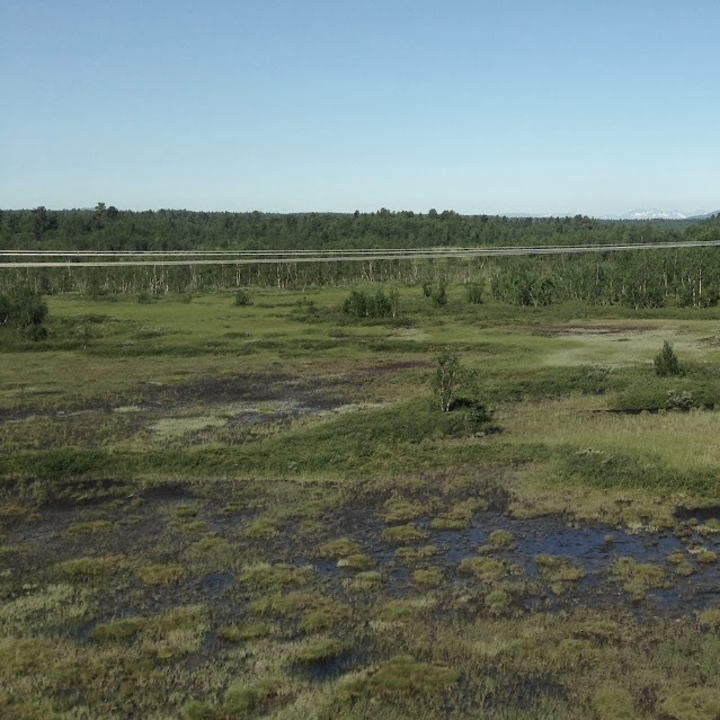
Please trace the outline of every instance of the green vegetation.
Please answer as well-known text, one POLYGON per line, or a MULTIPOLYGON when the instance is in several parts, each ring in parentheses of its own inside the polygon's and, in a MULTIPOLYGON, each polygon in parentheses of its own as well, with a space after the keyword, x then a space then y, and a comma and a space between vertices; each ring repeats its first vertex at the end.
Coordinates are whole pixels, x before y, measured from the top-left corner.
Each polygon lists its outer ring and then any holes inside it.
POLYGON ((359 318, 379 319, 383 318, 396 317, 399 293, 394 287, 387 297, 383 289, 379 288, 372 296, 362 290, 353 290, 350 295, 343 303, 342 310, 346 314, 359 318))
POLYGON ((246 306, 251 304, 250 294, 244 289, 241 288, 236 291, 234 299, 234 304, 237 306, 246 306))
MULTIPOLYGON (((564 300, 569 280, 540 258, 503 268, 527 275, 526 302, 498 297, 509 290, 493 265, 433 261, 411 269, 363 263, 381 285, 357 280, 361 263, 328 281, 300 288, 311 268, 271 285, 236 276, 224 292, 167 292, 110 294, 115 275, 82 294, 52 294, 61 275, 48 278, 46 337, 37 343, 8 327, 1 330, 0 399, 0 658, 0 716, 10 718, 307 718, 596 718, 715 717, 720 683, 720 615, 698 588, 714 587, 717 576, 718 497, 720 370, 716 356, 719 309, 714 305, 689 307, 666 295, 657 307, 615 284, 616 301, 564 300), (348 292, 376 303, 379 289, 398 304, 396 316, 345 311, 348 292), (665 340, 682 359, 682 374, 656 374, 653 360, 665 340), (238 286, 252 303, 236 303, 238 286)), ((105 211, 86 237, 110 238, 126 216, 105 211)), ((576 220, 529 224, 528 233, 562 227, 577 240, 576 220)), ((438 229, 474 227, 469 221, 437 216, 438 229)), ((43 243, 60 233, 65 220, 40 234, 43 243)), ((499 231, 504 222, 488 218, 486 227, 499 231)))
POLYGON ((508 530, 495 530, 488 535, 487 542, 483 549, 489 551, 510 547, 512 545, 514 538, 514 534, 508 530))
POLYGON ((388 527, 383 530, 381 537, 387 542, 398 545, 403 545, 414 544, 426 539, 429 534, 414 524, 409 523, 403 525, 388 527))
POLYGON ((47 335, 47 331, 43 324, 48 312, 47 305, 39 294, 26 285, 18 284, 6 293, 0 292, 0 330, 15 330, 20 336, 33 341, 43 340, 47 335))
POLYGON ((658 376, 676 376, 680 374, 681 370, 678 359, 670 343, 665 341, 662 349, 658 355, 654 358, 655 371, 658 376))
POLYGON ((137 573, 144 584, 154 586, 163 586, 175 582, 183 576, 185 570, 180 566, 173 563, 168 565, 153 565, 140 567, 137 573))
MULTIPOLYGON (((247 289, 259 286, 296 290, 371 282, 419 285, 435 310, 441 311, 456 304, 451 284, 465 285, 464 295, 470 307, 478 307, 486 288, 495 299, 518 307, 541 308, 569 302, 597 305, 613 304, 636 312, 668 306, 702 310, 717 305, 720 285, 720 264, 713 248, 687 247, 642 253, 630 250, 586 255, 544 255, 473 260, 469 265, 453 261, 419 267, 415 261, 396 259, 390 260, 266 263, 238 266, 229 272, 224 267, 159 265, 142 268, 40 268, 22 273, 34 290, 46 294, 76 292, 100 302, 111 302, 117 294, 130 294, 142 303, 171 292, 186 304, 199 292, 241 289, 241 305, 245 305, 247 289)), ((93 252, 228 250, 249 251, 335 251, 380 248, 401 250, 412 248, 584 246, 719 240, 720 215, 700 221, 646 223, 597 220, 581 216, 570 218, 516 218, 460 215, 452 211, 422 213, 380 211, 372 213, 268 215, 260 213, 212 213, 169 210, 133 212, 99 203, 94 210, 53 211, 43 207, 21 211, 4 210, 0 215, 0 250, 56 251, 62 248, 93 252)), ((16 282, 15 270, 0 272, 0 292, 16 282)), ((359 292, 377 309, 377 291, 360 288, 359 292)), ((368 318, 368 303, 361 303, 349 312, 368 318)), ((315 314, 309 306, 307 316, 315 314)))
POLYGON ((436 370, 433 379, 433 388, 440 402, 441 409, 445 412, 449 411, 454 396, 460 386, 464 383, 465 375, 461 366, 458 356, 447 351, 436 357, 436 370))
MULTIPOLYGON (((372 213, 336 214, 307 213, 282 215, 259 213, 213 213, 172 210, 132 212, 99 202, 96 209, 55 211, 41 206, 31 210, 4 210, 0 216, 0 249, 53 249, 71 247, 81 250, 99 249, 136 250, 219 248, 231 247, 253 251, 273 247, 284 250, 301 248, 314 249, 323 246, 333 249, 365 247, 386 248, 489 245, 527 246, 601 244, 626 244, 682 239, 704 239, 716 229, 717 218, 699 222, 609 222, 581 216, 557 218, 515 218, 486 216, 464 216, 450 210, 426 213, 394 212, 384 209, 372 213)), ((687 294, 692 299, 692 287, 689 275, 687 294)), ((102 294, 104 283, 97 283, 95 291, 102 294)), ((701 267, 694 268, 702 278, 701 267)))
POLYGON ((650 589, 668 587, 670 582, 667 572, 663 567, 648 563, 641 563, 629 557, 619 557, 614 561, 611 573, 611 577, 622 585, 623 589, 636 601, 642 600, 650 589))

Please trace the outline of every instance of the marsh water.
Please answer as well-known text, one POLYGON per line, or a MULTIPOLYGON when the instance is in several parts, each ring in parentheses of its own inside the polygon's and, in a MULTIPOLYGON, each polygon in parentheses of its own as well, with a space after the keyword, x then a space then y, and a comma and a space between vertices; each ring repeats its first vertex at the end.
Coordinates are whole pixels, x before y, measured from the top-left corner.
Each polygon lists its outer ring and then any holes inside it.
POLYGON ((120 552, 132 557, 161 552, 166 562, 172 553, 180 563, 187 541, 168 518, 180 508, 190 524, 202 525, 238 551, 230 565, 209 567, 207 574, 184 579, 173 591, 213 603, 235 583, 246 560, 314 567, 316 574, 340 589, 340 583, 356 576, 358 570, 345 567, 334 558, 324 557, 317 549, 321 542, 342 536, 359 544, 371 560, 368 568, 382 573, 384 591, 395 597, 418 595, 412 572, 421 567, 433 566, 443 571, 442 589, 466 586, 469 580, 458 570, 463 560, 483 555, 501 562, 512 576, 534 583, 534 591, 516 596, 515 602, 528 609, 560 607, 580 603, 594 605, 613 603, 628 604, 629 597, 612 573, 613 565, 620 557, 662 568, 666 578, 662 587, 650 586, 640 602, 636 597, 630 604, 646 610, 680 616, 704 609, 715 602, 720 584, 720 565, 713 554, 720 551, 720 514, 716 509, 697 512, 679 512, 675 529, 658 531, 575 523, 556 516, 517 519, 498 511, 476 511, 469 527, 458 530, 434 530, 430 518, 420 518, 411 523, 425 534, 413 547, 433 550, 421 563, 404 561, 397 545, 382 537, 386 526, 380 513, 369 507, 340 506, 321 520, 323 530, 311 538, 299 531, 297 521, 290 520, 277 534, 249 543, 242 533, 253 511, 229 514, 220 502, 196 502, 191 491, 175 486, 148 490, 128 520, 128 500, 94 504, 53 503, 31 523, 21 523, 9 529, 6 542, 21 549, 12 561, 19 573, 48 568, 71 555, 98 555, 120 552), (575 581, 564 583, 560 594, 540 571, 538 556, 551 556, 583 571, 575 581), (107 525, 85 536, 76 529, 99 518, 107 525), (492 535, 503 530, 508 542, 493 546, 492 535), (683 573, 677 571, 678 557, 683 559, 683 573), (175 541, 167 536, 178 533, 175 541))

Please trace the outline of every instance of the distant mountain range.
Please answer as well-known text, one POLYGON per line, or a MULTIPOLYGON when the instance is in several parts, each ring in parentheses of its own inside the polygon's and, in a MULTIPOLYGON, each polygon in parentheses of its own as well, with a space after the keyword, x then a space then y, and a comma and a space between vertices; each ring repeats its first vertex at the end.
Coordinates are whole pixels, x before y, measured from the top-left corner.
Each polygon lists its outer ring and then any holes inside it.
POLYGON ((654 208, 652 209, 637 209, 621 214, 617 219, 636 220, 656 220, 660 219, 667 220, 685 220, 692 216, 676 210, 663 210, 654 208))
POLYGON ((615 216, 609 216, 605 219, 642 220, 675 220, 700 219, 710 217, 717 213, 713 212, 709 213, 702 210, 687 214, 676 210, 665 210, 655 208, 651 209, 637 209, 615 216))
MULTIPOLYGON (((720 214, 720 210, 709 212, 705 212, 701 210, 690 214, 681 212, 676 210, 665 210, 655 208, 651 209, 637 209, 618 214, 600 215, 592 216, 596 219, 601 220, 635 220, 639 221, 654 220, 699 220, 709 218, 715 215, 720 214)), ((506 217, 520 218, 527 217, 568 217, 574 215, 571 213, 566 213, 535 215, 527 213, 507 213, 506 217)))

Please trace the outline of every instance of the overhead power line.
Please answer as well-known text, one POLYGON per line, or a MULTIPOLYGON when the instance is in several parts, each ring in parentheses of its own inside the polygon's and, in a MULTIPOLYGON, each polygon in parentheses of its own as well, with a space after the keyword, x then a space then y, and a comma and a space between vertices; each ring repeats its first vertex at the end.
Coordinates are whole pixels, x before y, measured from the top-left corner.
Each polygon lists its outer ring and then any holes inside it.
POLYGON ((180 266, 350 262, 357 261, 410 260, 515 256, 570 254, 669 249, 684 249, 720 246, 719 240, 699 241, 636 243, 617 245, 542 246, 528 247, 515 246, 497 247, 458 247, 399 249, 303 250, 264 251, 258 250, 229 251, 221 250, 135 251, 70 251, 10 250, 0 251, 0 268, 77 267, 106 267, 172 265, 180 266))

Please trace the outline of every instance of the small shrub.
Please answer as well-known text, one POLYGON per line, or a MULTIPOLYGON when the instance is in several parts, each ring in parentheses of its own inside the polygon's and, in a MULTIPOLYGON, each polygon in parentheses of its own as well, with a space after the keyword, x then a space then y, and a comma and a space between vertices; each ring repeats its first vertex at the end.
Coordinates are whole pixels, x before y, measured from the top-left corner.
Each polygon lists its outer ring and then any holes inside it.
POLYGON ((432 302, 435 307, 442 307, 446 305, 448 301, 446 289, 446 284, 444 281, 440 281, 433 289, 431 295, 432 302))
POLYGON ((681 372, 680 364, 671 344, 667 341, 665 341, 662 349, 659 354, 655 357, 654 361, 655 371, 658 376, 678 376, 681 372))
POLYGON ((38 341, 46 338, 47 332, 42 324, 46 318, 48 312, 48 308, 41 295, 32 290, 29 285, 18 285, 8 294, 0 293, 0 329, 4 326, 15 328, 21 336, 32 341, 38 341))
POLYGON ((467 297, 469 304, 481 304, 482 302, 483 289, 481 285, 476 283, 469 283, 466 287, 467 297))
POLYGON ((680 391, 672 390, 667 391, 667 398, 665 404, 665 408, 669 410, 678 410, 687 411, 695 406, 695 401, 693 393, 687 390, 680 391))
POLYGON ((397 312, 397 291, 393 290, 388 297, 385 293, 383 289, 379 288, 373 296, 361 290, 353 290, 350 295, 344 302, 342 308, 343 313, 359 318, 378 319, 390 317, 395 317, 397 312))
POLYGON ((459 388, 463 385, 466 379, 466 374, 460 363, 459 357, 455 354, 447 350, 445 350, 435 358, 436 368, 432 381, 433 389, 440 403, 442 411, 449 412, 454 396, 459 388))
POLYGON ((436 282, 425 281, 422 285, 423 297, 431 299, 434 306, 437 307, 441 307, 448 303, 447 302, 446 281, 442 280, 436 282))
POLYGON ((238 289, 235 294, 234 301, 234 306, 246 306, 251 304, 251 300, 249 294, 243 289, 238 289))
POLYGON ((47 339, 47 330, 43 325, 37 324, 29 324, 20 329, 21 335, 26 339, 34 342, 38 342, 47 339))

